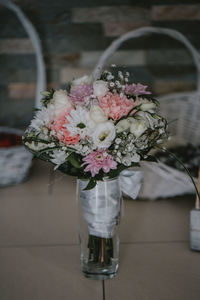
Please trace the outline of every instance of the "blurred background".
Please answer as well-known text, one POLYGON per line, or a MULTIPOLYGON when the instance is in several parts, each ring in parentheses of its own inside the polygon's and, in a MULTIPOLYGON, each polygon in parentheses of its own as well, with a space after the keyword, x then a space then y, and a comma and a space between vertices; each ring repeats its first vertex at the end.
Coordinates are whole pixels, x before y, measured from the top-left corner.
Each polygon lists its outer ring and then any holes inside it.
MULTIPOLYGON (((0 4, 0 127, 0 181, 0 247, 0 300, 26 300, 101 299, 102 291, 100 282, 87 280, 81 273, 77 223, 77 208, 75 196, 76 179, 62 175, 59 171, 53 172, 52 165, 36 159, 32 161, 32 155, 26 152, 21 144, 22 131, 10 130, 4 126, 25 130, 33 116, 36 88, 36 62, 34 49, 26 32, 14 13, 0 4)), ((106 299, 175 300, 200 300, 199 280, 200 276, 199 252, 190 250, 189 242, 190 222, 189 215, 195 204, 194 187, 189 188, 188 181, 181 181, 184 171, 175 160, 170 161, 165 158, 163 162, 174 168, 168 178, 152 175, 151 168, 145 180, 154 191, 161 191, 159 201, 135 201, 124 198, 124 217, 121 224, 120 255, 120 271, 117 278, 106 282, 106 299), (175 193, 171 187, 179 189, 175 193)), ((46 69, 48 88, 64 88, 72 78, 91 73, 103 52, 114 39, 131 30, 146 26, 162 27, 179 30, 199 51, 200 47, 200 0, 57 0, 13 0, 23 11, 35 27, 41 40, 46 69)), ((196 70, 191 56, 182 43, 163 35, 154 34, 127 41, 107 62, 107 67, 114 62, 119 68, 125 67, 131 74, 131 80, 147 84, 157 97, 176 92, 194 91, 196 87, 196 70)), ((200 158, 200 148, 198 142, 197 145, 175 148, 177 154, 187 165, 197 181, 200 158)), ((199 135, 199 96, 195 94, 198 110, 192 105, 193 114, 197 114, 196 119, 190 116, 190 106, 187 120, 193 121, 191 128, 194 134, 187 136, 199 135)), ((198 250, 200 249, 200 210, 198 214, 194 228, 198 250)), ((180 103, 173 110, 173 98, 171 100, 173 118, 181 117, 180 103)), ((147 192, 148 198, 154 198, 151 194, 147 192)), ((187 93, 183 100, 190 98, 187 93)), ((182 128, 183 136, 186 128, 182 128)))
MULTIPOLYGON (((48 88, 53 88, 65 87, 67 82, 76 76, 90 73, 97 62, 103 50, 110 45, 111 41, 130 30, 145 26, 158 26, 175 29, 184 34, 198 50, 200 46, 200 7, 199 0, 154 0, 150 1, 142 0, 84 0, 74 0, 70 1, 62 0, 55 1, 43 0, 13 0, 15 4, 19 5, 35 27, 41 39, 42 43, 47 74, 48 88)), ((32 118, 36 83, 36 67, 34 49, 23 27, 13 12, 0 5, 0 64, 1 68, 0 75, 0 119, 1 125, 12 126, 22 128, 26 127, 32 118)), ((164 35, 160 36, 156 34, 130 40, 119 49, 108 63, 115 63, 120 67, 126 65, 131 72, 133 80, 140 82, 150 85, 155 95, 161 95, 173 92, 194 90, 196 76, 194 64, 190 55, 181 43, 164 35)))

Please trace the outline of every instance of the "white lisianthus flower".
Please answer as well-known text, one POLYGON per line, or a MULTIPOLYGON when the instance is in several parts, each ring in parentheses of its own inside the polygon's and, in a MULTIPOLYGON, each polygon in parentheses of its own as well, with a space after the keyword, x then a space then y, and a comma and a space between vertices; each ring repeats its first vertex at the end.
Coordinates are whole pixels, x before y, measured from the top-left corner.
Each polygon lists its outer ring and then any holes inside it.
POLYGON ((54 106, 55 116, 59 115, 63 110, 68 108, 72 108, 73 106, 68 96, 67 91, 61 89, 54 92, 53 97, 51 101, 51 102, 54 106))
POLYGON ((90 118, 96 123, 104 122, 107 121, 107 117, 104 113, 104 112, 99 105, 92 105, 90 109, 90 118))
POLYGON ((93 142, 96 147, 100 149, 101 148, 108 148, 111 144, 114 139, 116 134, 115 132, 115 128, 114 124, 110 121, 106 121, 108 122, 100 123, 98 124, 94 130, 93 134, 92 135, 93 142))
POLYGON ((147 121, 145 119, 141 118, 142 119, 138 119, 130 118, 132 119, 130 125, 130 132, 137 138, 141 136, 147 129, 148 128, 147 121))
POLYGON ((69 131, 71 136, 79 134, 81 138, 85 138, 86 136, 90 136, 93 131, 93 129, 95 125, 94 121, 90 119, 90 114, 87 110, 80 106, 77 107, 77 108, 70 111, 70 116, 69 114, 66 118, 68 122, 64 125, 69 131))
POLYGON ((98 80, 94 82, 93 85, 93 94, 97 97, 101 97, 105 96, 109 89, 108 88, 108 83, 106 81, 100 80, 98 80))
POLYGON ((85 75, 81 77, 73 80, 71 83, 71 91, 75 88, 80 85, 87 85, 92 84, 93 77, 90 75, 91 76, 85 75))
POLYGON ((116 126, 116 131, 119 133, 123 131, 125 131, 129 129, 130 127, 130 121, 128 119, 124 119, 120 121, 119 121, 116 126))
POLYGON ((140 110, 143 111, 149 111, 155 109, 157 105, 154 103, 147 100, 145 102, 140 105, 140 110))
POLYGON ((55 170, 62 164, 65 162, 68 156, 68 154, 65 154, 67 153, 61 150, 54 150, 52 156, 53 157, 49 160, 56 165, 54 169, 55 170))

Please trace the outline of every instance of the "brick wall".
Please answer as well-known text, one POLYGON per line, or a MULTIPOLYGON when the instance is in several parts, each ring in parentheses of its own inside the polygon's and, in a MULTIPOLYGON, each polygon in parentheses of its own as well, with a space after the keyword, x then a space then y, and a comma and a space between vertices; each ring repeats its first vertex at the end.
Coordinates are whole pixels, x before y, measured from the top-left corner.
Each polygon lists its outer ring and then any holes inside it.
MULTIPOLYGON (((151 1, 145 0, 59 0, 55 1, 43 0, 15 0, 14 2, 20 6, 35 26, 42 41, 47 71, 48 87, 65 87, 65 83, 73 77, 91 72, 102 52, 116 37, 130 30, 149 25, 176 29, 183 33, 194 45, 198 50, 200 46, 200 1, 186 0, 155 0, 151 1)), ((35 58, 33 48, 23 28, 13 13, 0 5, 0 106, 0 125, 23 127, 27 125, 32 117, 34 101, 36 72, 35 67, 35 58)), ((191 90, 195 88, 196 73, 191 57, 182 44, 165 36, 152 35, 128 41, 115 54, 108 63, 115 63, 119 66, 125 66, 130 70, 135 81, 140 81, 151 86, 155 95, 162 95, 170 92, 191 90)))

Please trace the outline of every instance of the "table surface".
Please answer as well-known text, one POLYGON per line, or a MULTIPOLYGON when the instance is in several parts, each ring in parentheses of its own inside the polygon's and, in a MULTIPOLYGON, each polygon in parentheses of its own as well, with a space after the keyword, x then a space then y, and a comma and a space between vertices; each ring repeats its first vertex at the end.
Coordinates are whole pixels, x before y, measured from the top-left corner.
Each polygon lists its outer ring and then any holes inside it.
MULTIPOLYGON (((53 174, 51 166, 44 162, 34 160, 28 180, 16 186, 0 188, 0 300, 40 300, 93 299, 98 300, 102 299, 102 282, 89 280, 82 275, 80 267, 80 255, 77 234, 77 213, 75 195, 75 179, 64 175, 57 171, 53 174)), ((148 201, 124 199, 124 216, 121 223, 120 268, 117 278, 105 281, 106 300, 114 300, 200 300, 200 253, 189 250, 189 212, 194 205, 194 197, 185 196, 166 200, 148 201)))

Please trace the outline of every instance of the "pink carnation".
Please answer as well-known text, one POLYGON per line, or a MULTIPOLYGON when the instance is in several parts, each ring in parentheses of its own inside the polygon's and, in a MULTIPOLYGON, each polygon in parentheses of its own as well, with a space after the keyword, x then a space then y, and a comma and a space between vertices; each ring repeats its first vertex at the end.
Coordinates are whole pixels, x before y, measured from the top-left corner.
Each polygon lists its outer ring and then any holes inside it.
POLYGON ((81 105, 85 104, 85 103, 89 97, 93 94, 93 86, 91 85, 80 85, 75 88, 75 89, 71 91, 70 95, 69 95, 72 102, 73 103, 76 105, 81 105))
POLYGON ((70 115, 70 112, 72 108, 68 108, 62 112, 53 120, 49 126, 51 130, 53 130, 55 135, 59 140, 60 141, 68 145, 69 144, 77 144, 80 138, 79 135, 77 135, 71 136, 70 133, 64 125, 68 123, 68 121, 66 118, 67 115, 70 115))
POLYGON ((126 94, 135 96, 147 94, 151 94, 151 92, 147 91, 146 90, 148 86, 143 85, 139 83, 135 84, 134 83, 129 85, 127 84, 125 88, 125 92, 126 94))
POLYGON ((112 120, 117 120, 124 116, 128 114, 129 112, 135 105, 133 101, 128 99, 124 94, 121 98, 119 94, 113 94, 109 92, 103 97, 99 97, 99 103, 104 112, 108 117, 114 119, 112 120))
POLYGON ((90 154, 83 158, 84 164, 83 162, 82 166, 87 164, 86 168, 84 169, 86 172, 89 171, 91 172, 93 178, 96 174, 98 174, 101 168, 104 172, 107 173, 111 170, 109 169, 115 169, 117 168, 117 164, 114 160, 113 157, 104 150, 99 150, 101 151, 94 151, 90 153, 90 154))

